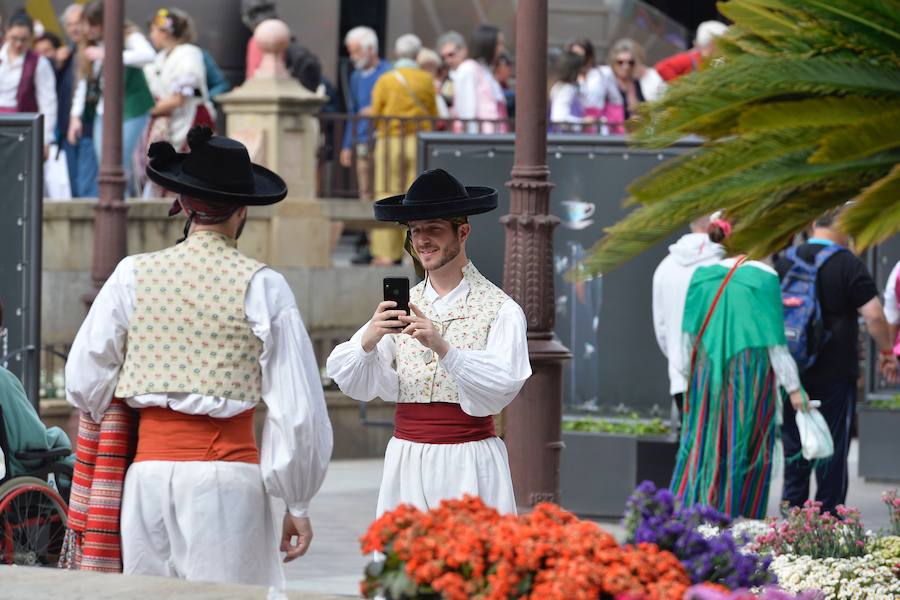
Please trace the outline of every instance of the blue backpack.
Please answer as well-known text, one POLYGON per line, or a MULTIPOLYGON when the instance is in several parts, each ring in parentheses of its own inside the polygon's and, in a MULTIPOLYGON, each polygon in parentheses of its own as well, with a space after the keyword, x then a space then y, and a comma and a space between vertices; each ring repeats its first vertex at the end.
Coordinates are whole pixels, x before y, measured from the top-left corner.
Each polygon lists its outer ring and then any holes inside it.
POLYGON ((817 292, 817 274, 822 265, 837 252, 844 250, 842 246, 833 244, 826 246, 816 254, 814 264, 809 263, 798 256, 796 247, 788 248, 786 256, 793 264, 781 281, 782 298, 784 311, 785 333, 789 350, 801 373, 813 365, 819 353, 832 334, 825 329, 820 303, 817 292))

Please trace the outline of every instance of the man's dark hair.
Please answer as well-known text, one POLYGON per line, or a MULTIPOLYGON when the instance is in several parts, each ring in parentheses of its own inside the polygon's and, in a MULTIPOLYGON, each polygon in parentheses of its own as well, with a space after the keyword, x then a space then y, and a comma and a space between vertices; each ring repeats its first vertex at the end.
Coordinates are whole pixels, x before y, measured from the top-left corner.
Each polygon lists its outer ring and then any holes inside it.
POLYGON ((298 43, 294 37, 285 52, 285 60, 286 66, 292 77, 298 81, 310 91, 315 92, 322 81, 322 70, 320 62, 317 56, 312 52, 298 43))
POLYGON ((44 33, 34 41, 38 42, 46 40, 50 42, 52 46, 56 49, 60 48, 62 44, 61 38, 54 33, 49 31, 44 33))
POLYGON ((24 10, 20 10, 11 16, 7 25, 7 28, 18 27, 26 27, 33 35, 34 29, 34 21, 24 10))
POLYGON ((500 31, 496 26, 486 24, 482 24, 475 29, 469 39, 468 46, 470 57, 479 62, 490 65, 494 62, 495 58, 497 42, 500 31))

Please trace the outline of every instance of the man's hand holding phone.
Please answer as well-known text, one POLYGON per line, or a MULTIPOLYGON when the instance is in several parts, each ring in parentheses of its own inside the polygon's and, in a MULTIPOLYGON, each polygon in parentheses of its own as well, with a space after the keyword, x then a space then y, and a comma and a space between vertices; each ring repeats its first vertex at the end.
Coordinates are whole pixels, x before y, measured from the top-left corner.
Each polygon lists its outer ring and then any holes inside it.
POLYGON ((362 336, 361 343, 363 350, 367 353, 372 351, 385 334, 398 333, 404 327, 405 323, 399 320, 398 317, 407 315, 404 310, 393 310, 398 304, 394 301, 383 301, 378 306, 362 336))
POLYGON ((443 358, 449 350, 450 346, 436 329, 433 322, 419 310, 420 309, 410 302, 409 306, 413 314, 409 316, 404 315, 399 317, 400 321, 407 325, 402 332, 410 335, 421 343, 424 347, 428 348, 438 355, 439 358, 443 358))

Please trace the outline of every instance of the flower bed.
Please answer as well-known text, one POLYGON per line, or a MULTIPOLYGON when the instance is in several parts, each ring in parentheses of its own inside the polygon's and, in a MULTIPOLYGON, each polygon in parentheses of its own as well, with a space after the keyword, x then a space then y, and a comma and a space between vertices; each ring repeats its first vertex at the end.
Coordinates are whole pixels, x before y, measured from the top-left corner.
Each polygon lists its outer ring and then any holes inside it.
POLYGON ((808 556, 787 554, 775 557, 771 565, 773 571, 777 574, 780 586, 789 591, 796 592, 812 589, 822 591, 826 599, 833 600, 884 600, 892 598, 900 598, 900 582, 892 566, 886 561, 878 559, 874 554, 848 558, 829 558, 819 559, 808 556))
MULTIPOLYGON (((628 544, 620 545, 597 524, 581 520, 555 505, 544 503, 525 516, 501 515, 472 496, 443 502, 438 509, 425 512, 404 505, 375 521, 361 541, 364 553, 381 553, 382 559, 368 564, 360 592, 367 598, 404 599, 489 599, 530 598, 543 600, 570 599, 641 600, 880 600, 900 597, 900 536, 866 534, 856 510, 839 507, 837 517, 823 512, 816 502, 786 511, 782 519, 731 522, 730 518, 706 506, 683 507, 669 491, 644 481, 627 502, 624 523, 628 544)), ((896 529, 900 515, 900 503, 894 490, 883 495, 896 529)))
POLYGON ((675 556, 649 543, 619 546, 612 536, 593 523, 582 520, 552 504, 538 504, 530 514, 522 516, 501 515, 473 497, 442 502, 438 509, 425 512, 404 505, 375 521, 362 539, 362 551, 384 553, 384 560, 369 563, 361 588, 362 596, 369 598, 380 596, 396 600, 403 598, 500 599, 527 597, 544 600, 619 598, 655 600, 681 600, 689 584, 687 574, 675 556))

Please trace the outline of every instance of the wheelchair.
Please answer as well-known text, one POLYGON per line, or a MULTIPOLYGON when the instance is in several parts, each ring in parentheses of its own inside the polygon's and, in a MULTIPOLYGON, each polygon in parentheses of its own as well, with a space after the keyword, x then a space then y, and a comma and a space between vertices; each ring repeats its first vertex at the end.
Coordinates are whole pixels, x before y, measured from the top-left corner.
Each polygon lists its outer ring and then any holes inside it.
POLYGON ((58 565, 67 523, 67 504, 72 482, 73 468, 59 460, 71 454, 67 448, 47 451, 17 451, 13 454, 20 460, 37 461, 38 467, 24 475, 10 476, 10 448, 0 406, 0 447, 5 465, 4 478, 0 480, 0 565, 5 564, 54 567, 58 565))

